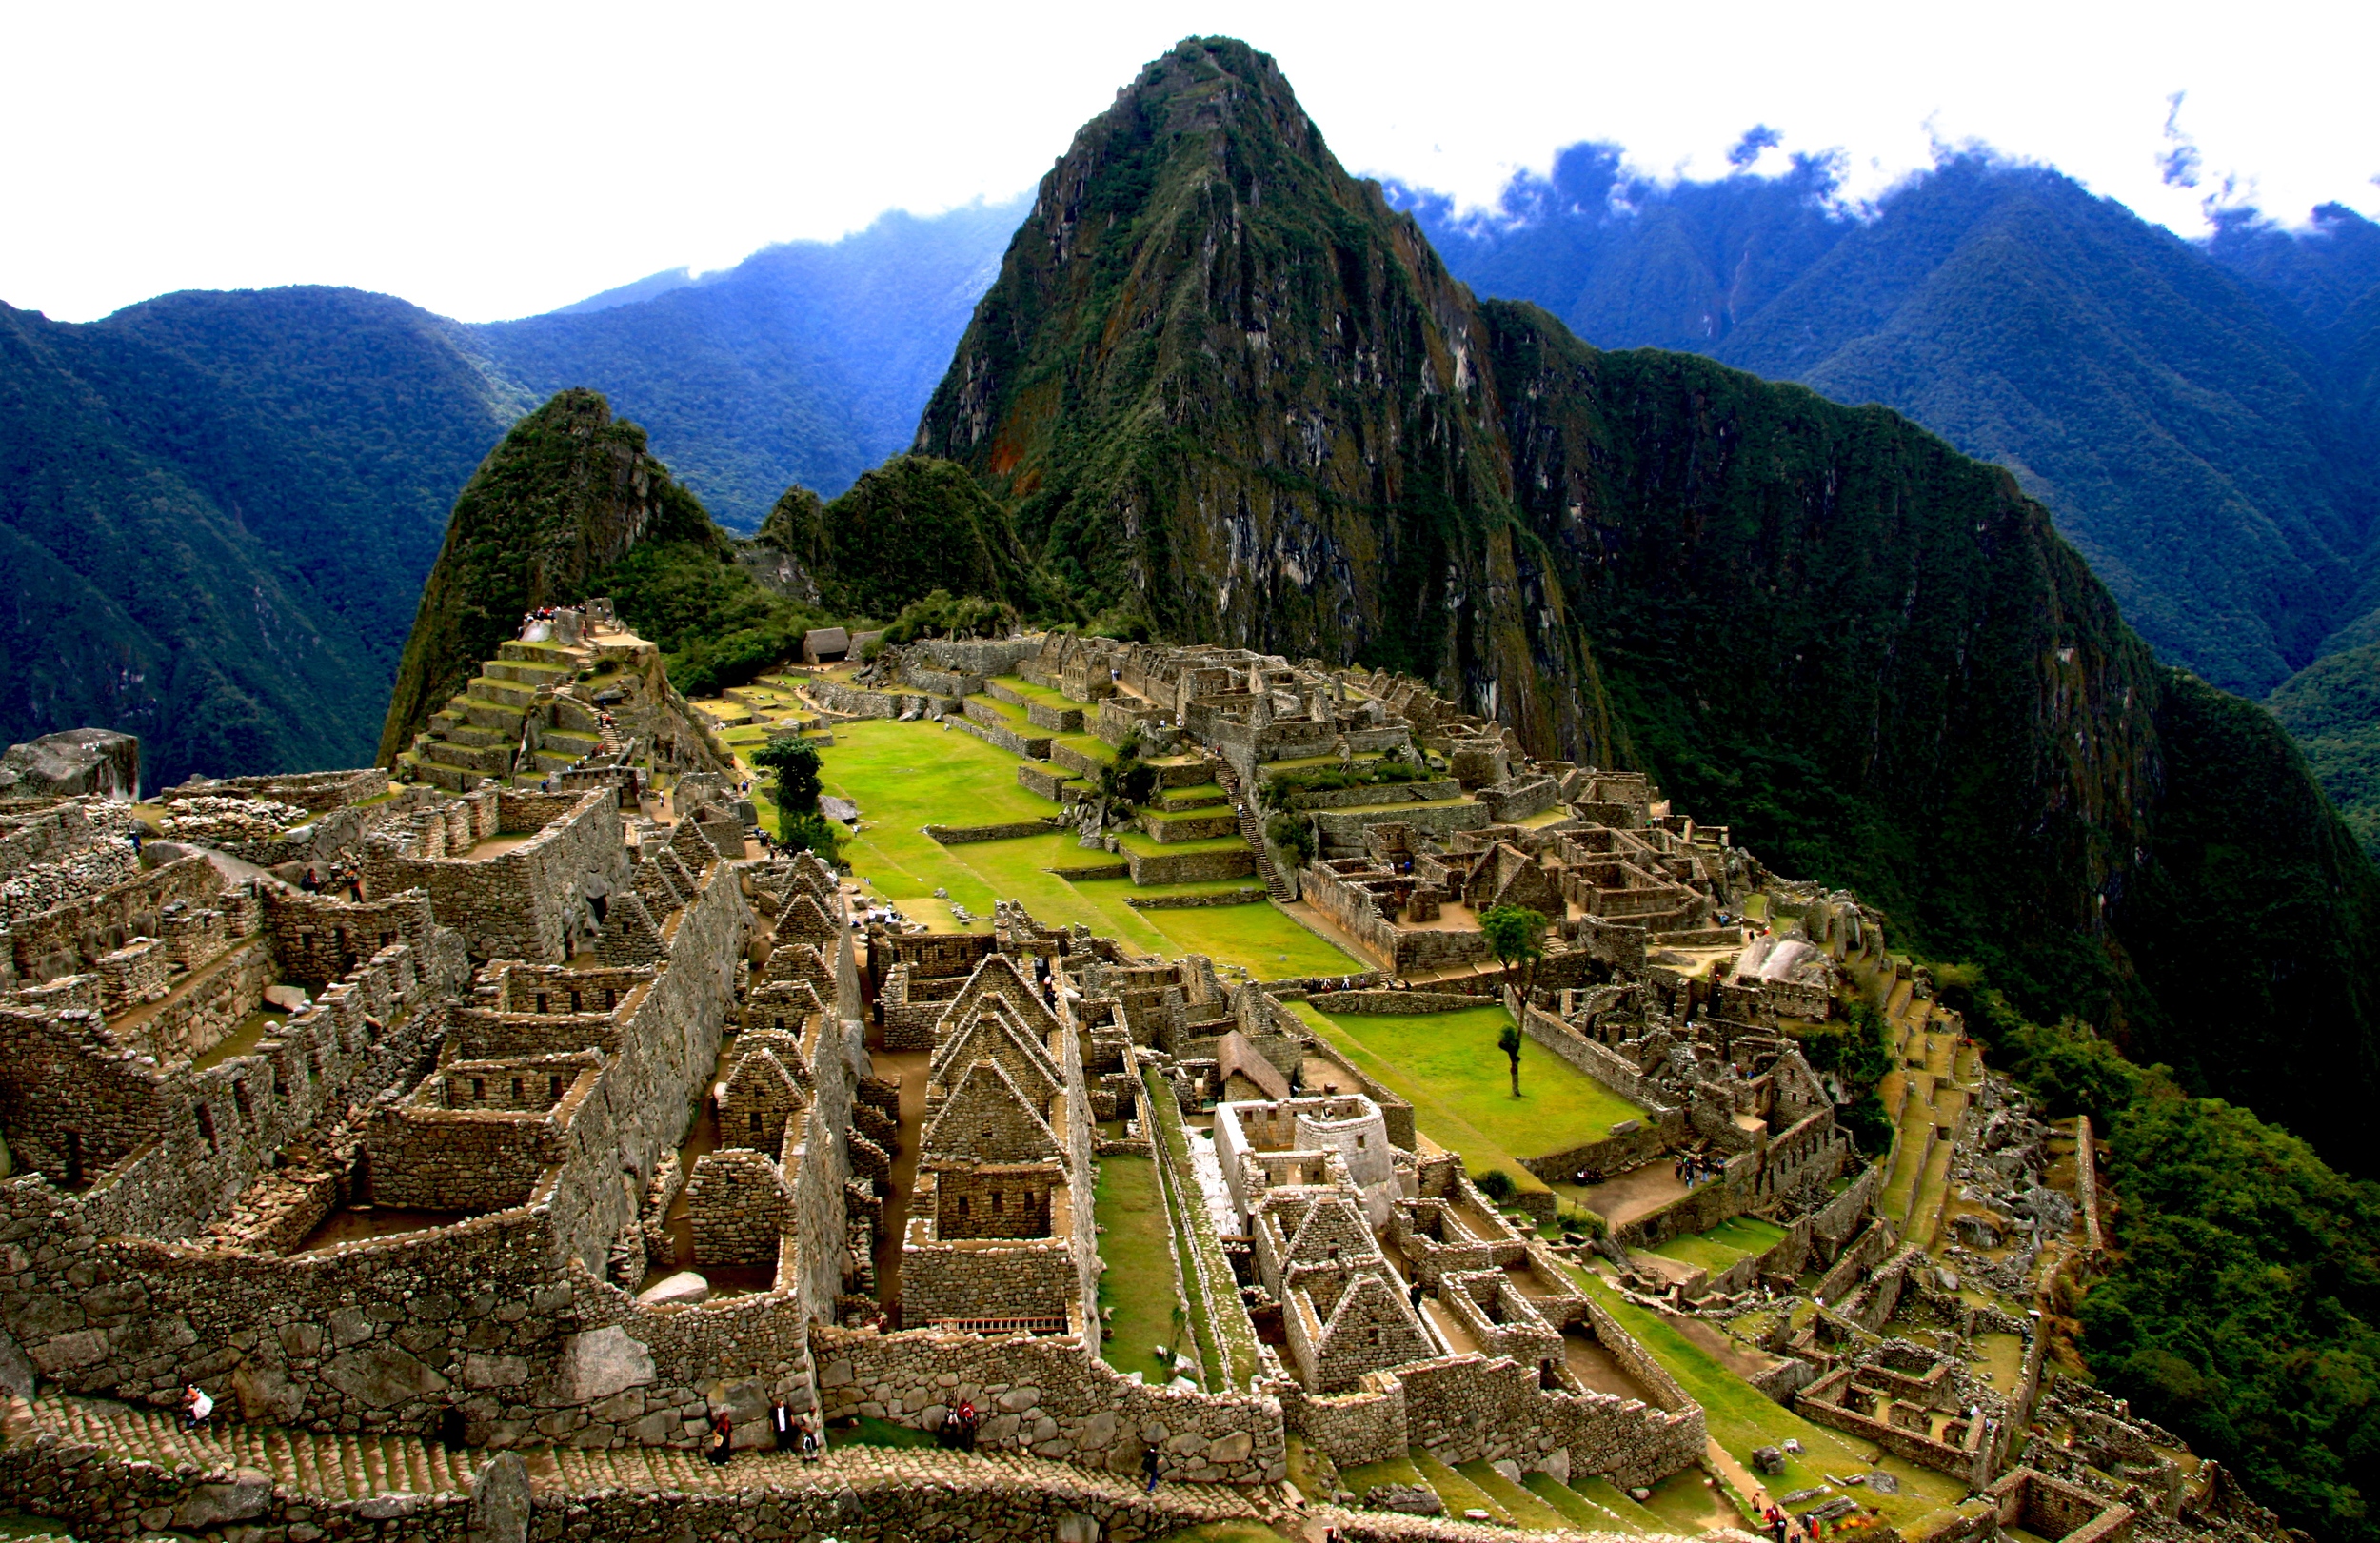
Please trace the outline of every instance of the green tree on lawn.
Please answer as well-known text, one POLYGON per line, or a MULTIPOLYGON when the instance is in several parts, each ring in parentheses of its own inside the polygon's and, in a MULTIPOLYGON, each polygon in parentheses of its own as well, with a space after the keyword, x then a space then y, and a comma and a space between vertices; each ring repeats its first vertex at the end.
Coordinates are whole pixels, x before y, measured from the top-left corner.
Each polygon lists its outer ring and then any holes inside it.
POLYGON ((819 812, 822 759, 818 746, 793 734, 778 734, 749 757, 754 766, 776 773, 775 800, 778 807, 781 842, 792 850, 811 850, 831 861, 836 857, 838 842, 833 824, 819 812))
POLYGON ((1508 985, 1517 967, 1526 972, 1519 985, 1524 1009, 1536 968, 1545 956, 1544 941, 1549 922, 1545 916, 1528 907, 1506 905, 1488 909, 1479 915, 1480 927, 1495 956, 1504 964, 1508 985))
POLYGON ((1519 1098, 1518 1075, 1523 1039, 1521 1032, 1516 1024, 1507 1022, 1500 1031, 1497 1047, 1506 1055, 1510 1063, 1510 1071, 1513 1098, 1519 1098))

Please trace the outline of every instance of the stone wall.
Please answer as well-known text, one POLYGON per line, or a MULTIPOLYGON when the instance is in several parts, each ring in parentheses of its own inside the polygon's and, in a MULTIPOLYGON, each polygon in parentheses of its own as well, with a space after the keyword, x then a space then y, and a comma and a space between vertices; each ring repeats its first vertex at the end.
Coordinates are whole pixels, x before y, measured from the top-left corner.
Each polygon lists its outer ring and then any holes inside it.
POLYGON ((989 825, 956 827, 930 824, 923 827, 925 835, 940 844, 949 845, 1051 835, 1061 828, 1055 820, 1036 820, 989 825))
POLYGON ((1650 1484, 1701 1461, 1707 1443, 1703 1412, 1690 1403, 1676 1414, 1607 1394, 1543 1390, 1536 1367, 1472 1354, 1401 1367, 1393 1375, 1404 1385, 1411 1442, 1449 1465, 1471 1461, 1514 1461, 1525 1471, 1550 1471, 1558 1478, 1597 1473, 1622 1488, 1650 1484))
POLYGON ((1024 1452, 1120 1473, 1136 1473, 1144 1448, 1158 1447, 1168 1480, 1240 1484, 1278 1483, 1287 1475, 1281 1405, 1268 1395, 1211 1395, 1154 1388, 1125 1378, 1091 1357, 1075 1335, 988 1338, 915 1330, 894 1335, 821 1328, 812 1335, 821 1394, 828 1418, 865 1414, 922 1429, 932 1428, 955 1399, 967 1398, 982 1414, 978 1449, 1024 1452))
POLYGON ((1135 885, 1186 882, 1244 877, 1257 871, 1253 853, 1243 845, 1197 851, 1145 854, 1128 847, 1122 853, 1135 885))
POLYGON ((17 920, 0 932, 18 980, 35 983, 90 970, 101 957, 139 936, 159 937, 158 913, 171 901, 182 900, 194 907, 212 906, 225 887, 221 875, 206 856, 183 857, 108 889, 53 907, 35 916, 17 920))
MULTIPOLYGON (((783 1238, 791 1217, 792 1201, 778 1163, 760 1152, 729 1149, 706 1153, 697 1159, 685 1191, 696 1262, 704 1266, 777 1265, 783 1238)), ((793 1146, 801 1146, 802 1122, 798 1118, 792 1124, 793 1146)))
POLYGON ((506 958, 543 963, 562 963, 569 952, 565 940, 588 914, 588 896, 611 896, 629 888, 630 878, 614 790, 567 795, 501 794, 499 830, 525 828, 509 821, 542 820, 542 828, 523 845, 486 859, 413 856, 397 836, 383 833, 367 840, 362 865, 367 890, 377 897, 424 888, 439 923, 461 930, 476 959, 506 958))
POLYGON ((435 923, 427 892, 417 888, 358 903, 324 894, 307 894, 282 884, 259 883, 255 889, 283 979, 322 983, 338 979, 363 959, 398 941, 419 948, 435 923))

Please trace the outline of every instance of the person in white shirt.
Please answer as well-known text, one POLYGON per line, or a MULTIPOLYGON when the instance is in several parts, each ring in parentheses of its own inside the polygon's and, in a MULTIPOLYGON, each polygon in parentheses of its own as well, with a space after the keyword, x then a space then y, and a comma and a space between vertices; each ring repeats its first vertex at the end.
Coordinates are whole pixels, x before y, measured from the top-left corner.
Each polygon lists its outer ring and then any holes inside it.
POLYGON ((208 1420, 214 1407, 214 1400, 195 1384, 187 1387, 184 1397, 185 1429, 193 1430, 208 1420))

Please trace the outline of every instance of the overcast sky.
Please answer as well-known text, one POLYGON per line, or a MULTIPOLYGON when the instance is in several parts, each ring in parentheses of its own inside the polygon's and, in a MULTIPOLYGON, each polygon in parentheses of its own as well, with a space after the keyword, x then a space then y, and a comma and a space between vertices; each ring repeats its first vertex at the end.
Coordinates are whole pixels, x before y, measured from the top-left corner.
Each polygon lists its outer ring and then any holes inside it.
POLYGON ((1588 138, 1618 142, 1648 171, 1713 176, 1746 128, 1775 125, 1787 150, 1845 149, 1857 193, 1873 192, 1929 161, 1933 143, 1975 140, 2055 166, 2187 235, 2200 230, 2200 202, 2228 173, 2292 224, 2326 198, 2380 214, 2380 101, 2370 86, 2380 18, 2372 0, 2213 5, 1730 4, 1293 4, 645 5, 463 3, 124 6, 89 0, 0 0, 0 136, 10 174, 0 208, 0 301, 82 321, 168 289, 327 283, 384 290, 468 321, 531 314, 667 267, 721 267, 772 240, 836 237, 892 207, 925 212, 1028 188, 1143 62, 1189 32, 1231 32, 1276 55, 1344 164, 1487 202, 1516 167, 1546 168, 1556 148, 1588 138), (2167 186, 2169 98, 2186 92, 2174 122, 2198 150, 2201 187, 2167 186))

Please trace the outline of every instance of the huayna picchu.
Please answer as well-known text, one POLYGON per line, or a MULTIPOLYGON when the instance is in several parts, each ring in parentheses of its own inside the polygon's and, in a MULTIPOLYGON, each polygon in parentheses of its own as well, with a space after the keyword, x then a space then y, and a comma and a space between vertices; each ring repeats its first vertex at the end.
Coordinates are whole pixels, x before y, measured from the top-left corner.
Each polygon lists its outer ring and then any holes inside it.
POLYGON ((1193 39, 1148 67, 1051 171, 919 429, 918 445, 830 504, 792 488, 752 541, 727 537, 596 392, 565 391, 505 437, 460 498, 405 655, 375 768, 143 786, 133 742, 68 735, 10 752, 0 813, 0 1498, 81 1537, 996 1540, 1641 1537, 2164 1540, 2368 1535, 2352 1454, 2366 1449, 2372 1192, 2202 1089, 2249 1098, 2347 1163, 2371 1094, 2380 880, 2268 717, 2155 663, 2035 504, 1910 424, 1674 354, 1598 354, 1529 307, 1477 303, 1374 188, 1343 173, 1266 55, 1193 39), (2278 1375, 2302 1381, 2287 1435, 2244 1416, 2278 1375))

